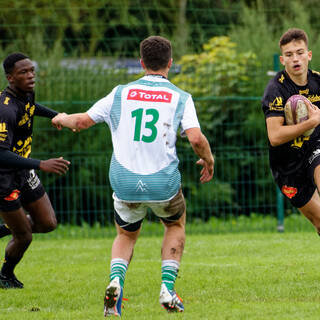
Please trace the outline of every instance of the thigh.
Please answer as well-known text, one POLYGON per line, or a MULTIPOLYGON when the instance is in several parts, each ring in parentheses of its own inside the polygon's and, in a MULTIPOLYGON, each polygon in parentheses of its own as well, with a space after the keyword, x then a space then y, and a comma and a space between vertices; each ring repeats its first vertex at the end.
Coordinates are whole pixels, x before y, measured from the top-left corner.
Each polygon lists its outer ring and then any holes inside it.
POLYGON ((13 236, 21 234, 30 233, 31 233, 31 225, 23 209, 23 208, 20 207, 19 209, 11 211, 5 211, 7 212, 0 211, 0 215, 5 224, 6 223, 10 230, 13 235, 13 236))
POLYGON ((23 186, 21 189, 21 203, 24 208, 27 204, 32 203, 41 198, 42 198, 45 193, 45 191, 43 185, 42 185, 40 180, 35 172, 35 170, 24 170, 22 180, 23 178, 23 186))
POLYGON ((281 191, 287 198, 294 207, 300 208, 306 205, 312 198, 316 190, 316 186, 313 180, 313 177, 309 175, 308 169, 303 168, 292 174, 288 175, 283 175, 278 172, 272 171, 273 176, 281 191))
POLYGON ((127 223, 131 224, 135 223, 144 219, 147 213, 147 208, 145 204, 143 203, 131 203, 122 201, 118 199, 114 198, 114 208, 116 212, 121 219, 123 221, 127 223))
POLYGON ((21 190, 23 183, 21 180, 21 175, 20 171, 8 173, 1 173, 0 176, 0 211, 5 212, 9 212, 17 210, 21 207, 21 190))
POLYGON ((163 220, 167 220, 168 222, 173 221, 179 220, 179 219, 183 214, 186 210, 185 200, 181 188, 176 195, 169 201, 167 202, 152 203, 151 202, 150 207, 155 214, 163 220))
POLYGON ((160 218, 160 219, 164 226, 168 228, 172 227, 177 226, 184 228, 186 223, 186 211, 184 211, 179 217, 176 215, 172 217, 166 218, 160 218))
POLYGON ((315 227, 319 229, 320 227, 320 198, 317 190, 316 190, 313 195, 312 197, 307 204, 300 208, 299 209, 299 210, 306 218, 310 220, 315 227))
POLYGON ((316 185, 319 192, 320 192, 320 165, 317 165, 315 168, 313 173, 314 181, 316 185))
POLYGON ((44 195, 40 198, 32 202, 25 204, 24 203, 24 207, 28 212, 32 219, 33 223, 37 226, 43 225, 44 226, 53 225, 53 227, 56 223, 56 218, 55 213, 48 196, 45 192, 44 195))

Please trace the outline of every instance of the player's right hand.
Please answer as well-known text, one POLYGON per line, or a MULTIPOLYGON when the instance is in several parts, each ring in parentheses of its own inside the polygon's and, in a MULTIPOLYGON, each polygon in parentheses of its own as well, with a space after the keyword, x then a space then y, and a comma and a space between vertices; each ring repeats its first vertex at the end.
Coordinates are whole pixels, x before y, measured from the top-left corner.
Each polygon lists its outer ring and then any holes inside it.
POLYGON ((308 104, 308 108, 309 120, 312 119, 314 123, 314 127, 318 126, 320 123, 320 109, 316 106, 312 104, 313 105, 309 104, 311 105, 308 104))
POLYGON ((52 118, 51 122, 53 126, 54 127, 59 130, 61 130, 63 126, 62 125, 61 120, 64 119, 62 118, 68 114, 65 113, 59 113, 53 118, 52 118))
POLYGON ((65 174, 69 169, 70 162, 67 160, 63 159, 63 157, 59 157, 61 158, 54 158, 46 160, 41 160, 40 163, 40 170, 47 172, 54 173, 60 175, 65 174))

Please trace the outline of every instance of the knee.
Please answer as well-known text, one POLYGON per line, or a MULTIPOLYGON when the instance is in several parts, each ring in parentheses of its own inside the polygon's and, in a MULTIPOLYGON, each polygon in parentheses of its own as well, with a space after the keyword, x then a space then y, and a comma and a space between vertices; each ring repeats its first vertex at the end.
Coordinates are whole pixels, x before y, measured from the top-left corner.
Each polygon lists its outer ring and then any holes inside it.
POLYGON ((44 229, 40 232, 47 233, 53 231, 57 228, 57 223, 56 219, 48 221, 43 227, 42 225, 42 229, 44 229))
POLYGON ((47 233, 52 231, 56 229, 57 227, 57 223, 56 219, 50 219, 41 224, 36 226, 36 232, 43 233, 47 233))
POLYGON ((319 235, 320 237, 320 224, 315 224, 315 228, 317 232, 319 235))
POLYGON ((135 231, 131 232, 121 229, 121 230, 118 234, 119 237, 123 237, 127 239, 129 241, 135 244, 139 235, 140 229, 135 231))

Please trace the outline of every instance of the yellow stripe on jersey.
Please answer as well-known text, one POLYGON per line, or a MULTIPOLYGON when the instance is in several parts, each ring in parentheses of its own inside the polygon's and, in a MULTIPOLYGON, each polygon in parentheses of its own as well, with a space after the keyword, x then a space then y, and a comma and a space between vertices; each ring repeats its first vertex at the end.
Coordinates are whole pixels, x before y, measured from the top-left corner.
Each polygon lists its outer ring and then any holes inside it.
POLYGON ((6 128, 6 123, 0 123, 0 133, 4 133, 8 132, 6 128))

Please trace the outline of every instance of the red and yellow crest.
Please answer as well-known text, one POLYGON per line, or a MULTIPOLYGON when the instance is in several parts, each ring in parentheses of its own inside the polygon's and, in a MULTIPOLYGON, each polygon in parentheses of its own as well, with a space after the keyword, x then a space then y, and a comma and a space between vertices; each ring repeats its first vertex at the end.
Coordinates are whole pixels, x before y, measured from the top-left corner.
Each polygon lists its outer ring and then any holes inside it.
POLYGON ((20 191, 16 189, 12 191, 10 195, 4 198, 7 201, 13 201, 18 199, 20 192, 20 191))
POLYGON ((297 188, 293 187, 288 187, 287 185, 283 185, 281 189, 282 193, 290 199, 294 197, 298 191, 297 188))

